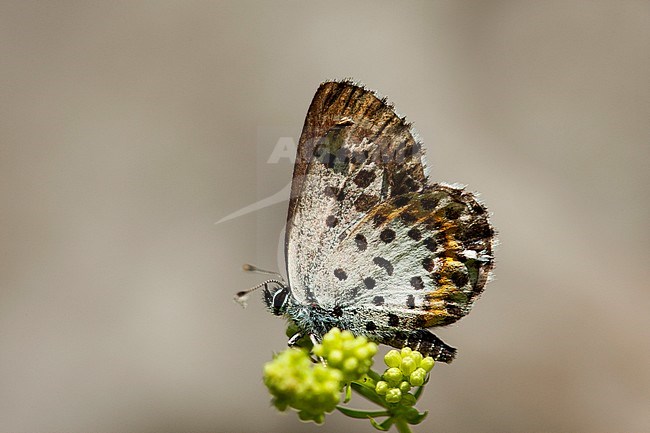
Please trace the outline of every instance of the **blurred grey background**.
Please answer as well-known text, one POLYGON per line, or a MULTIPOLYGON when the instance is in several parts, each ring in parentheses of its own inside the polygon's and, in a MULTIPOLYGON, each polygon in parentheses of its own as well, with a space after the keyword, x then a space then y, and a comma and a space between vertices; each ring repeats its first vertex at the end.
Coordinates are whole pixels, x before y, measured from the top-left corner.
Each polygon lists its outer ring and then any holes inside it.
POLYGON ((0 432, 281 432, 374 431, 368 423, 332 414, 323 427, 298 422, 296 414, 277 414, 261 381, 262 365, 285 346, 284 322, 267 313, 256 295, 245 311, 232 302, 232 294, 261 280, 240 270, 245 261, 276 269, 282 265, 277 253, 286 211, 286 201, 216 225, 219 219, 282 190, 291 179, 290 158, 270 156, 297 141, 308 105, 321 80, 352 77, 385 95, 414 123, 426 145, 434 181, 460 182, 481 193, 500 232, 496 276, 470 316, 438 334, 460 349, 456 363, 436 366, 420 407, 431 413, 418 432, 650 432, 650 301, 648 259, 650 248, 650 1, 224 2, 137 2, 1 1, 0 12, 0 432))

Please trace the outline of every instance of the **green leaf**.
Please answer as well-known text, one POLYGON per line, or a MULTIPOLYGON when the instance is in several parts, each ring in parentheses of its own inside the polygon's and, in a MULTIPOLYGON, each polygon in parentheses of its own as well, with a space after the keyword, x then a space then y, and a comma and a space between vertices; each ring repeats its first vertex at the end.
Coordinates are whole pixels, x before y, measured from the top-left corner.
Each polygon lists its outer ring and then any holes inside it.
POLYGON ((391 414, 387 411, 367 411, 347 408, 341 406, 337 406, 336 409, 340 412, 347 416, 354 418, 361 419, 366 419, 372 417, 388 416, 391 414))
POLYGON ((347 383, 346 386, 346 391, 345 396, 344 403, 348 403, 351 399, 352 393, 351 394, 352 390, 350 383, 347 383))
POLYGON ((351 385, 352 389, 364 397, 372 402, 377 404, 380 406, 387 408, 387 404, 384 399, 377 395, 374 389, 370 389, 356 382, 352 382, 351 385))
POLYGON ((374 427, 378 430, 383 431, 388 431, 394 422, 392 418, 389 418, 380 424, 379 424, 371 417, 368 418, 373 427, 374 427))

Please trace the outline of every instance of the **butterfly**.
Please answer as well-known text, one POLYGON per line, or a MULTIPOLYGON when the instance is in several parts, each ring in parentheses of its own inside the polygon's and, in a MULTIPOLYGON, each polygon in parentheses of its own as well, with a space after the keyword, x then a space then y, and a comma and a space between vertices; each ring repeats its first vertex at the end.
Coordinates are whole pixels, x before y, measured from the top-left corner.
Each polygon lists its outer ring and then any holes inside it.
POLYGON ((427 329, 451 324, 467 314, 485 286, 493 267, 492 251, 494 235, 487 210, 472 193, 461 187, 429 181, 422 147, 409 123, 395 113, 392 105, 361 85, 346 80, 324 82, 319 87, 308 110, 298 146, 292 181, 286 228, 285 253, 288 281, 281 278, 267 281, 255 287, 264 287, 264 301, 273 314, 287 317, 300 330, 289 341, 290 345, 306 335, 317 343, 333 326, 397 348, 407 346, 442 362, 451 362, 457 352, 427 329))

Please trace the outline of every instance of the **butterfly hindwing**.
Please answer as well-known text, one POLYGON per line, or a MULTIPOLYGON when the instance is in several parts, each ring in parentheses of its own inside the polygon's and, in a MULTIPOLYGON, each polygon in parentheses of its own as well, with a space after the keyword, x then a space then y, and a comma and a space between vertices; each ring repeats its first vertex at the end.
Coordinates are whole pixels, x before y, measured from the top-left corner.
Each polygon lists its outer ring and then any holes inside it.
POLYGON ((432 185, 420 192, 408 193, 383 202, 371 210, 340 243, 338 249, 331 257, 330 267, 336 267, 338 258, 344 257, 344 269, 349 268, 349 278, 372 283, 363 285, 352 302, 357 305, 395 314, 400 320, 384 321, 380 325, 389 325, 387 329, 404 327, 425 328, 450 324, 467 314, 478 295, 482 292, 492 265, 491 239, 493 232, 488 222, 485 209, 468 192, 448 186, 432 185))

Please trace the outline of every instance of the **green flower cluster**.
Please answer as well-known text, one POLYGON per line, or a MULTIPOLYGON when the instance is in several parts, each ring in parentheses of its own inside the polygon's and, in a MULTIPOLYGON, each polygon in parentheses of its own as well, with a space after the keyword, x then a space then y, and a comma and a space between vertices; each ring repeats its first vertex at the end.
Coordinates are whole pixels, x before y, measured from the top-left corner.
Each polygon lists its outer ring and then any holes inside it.
POLYGON ((273 403, 278 410, 284 411, 289 407, 296 409, 301 420, 308 421, 314 421, 319 424, 324 421, 324 415, 334 410, 340 399, 343 376, 341 371, 313 363, 305 350, 293 348, 289 348, 278 355, 264 366, 264 382, 273 397, 273 403))
POLYGON ((273 403, 281 412, 290 407, 296 409, 301 420, 322 423, 326 413, 332 412, 340 401, 342 389, 345 383, 359 379, 368 372, 372 364, 372 357, 377 353, 377 344, 368 341, 365 337, 354 337, 352 333, 334 328, 323 337, 323 343, 314 345, 313 354, 327 361, 327 366, 320 363, 314 363, 305 349, 290 348, 279 354, 264 366, 264 382, 273 397, 273 403))
POLYGON ((433 368, 434 362, 433 358, 429 357, 423 358, 420 352, 414 351, 405 346, 401 351, 395 350, 390 351, 384 356, 384 361, 388 367, 382 376, 383 380, 377 381, 375 389, 377 394, 383 396, 388 403, 401 403, 407 405, 411 405, 415 404, 416 400, 415 396, 409 392, 413 386, 421 386, 425 383, 427 374, 433 368))
POLYGON ((356 337, 349 331, 341 331, 335 327, 325 335, 321 344, 316 344, 313 349, 313 354, 326 360, 328 367, 342 371, 344 382, 348 383, 359 379, 368 372, 373 363, 373 357, 377 352, 378 346, 374 343, 369 341, 363 336, 356 337))

